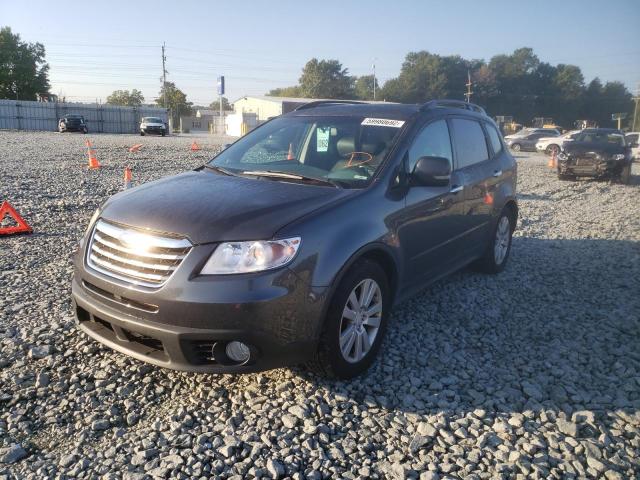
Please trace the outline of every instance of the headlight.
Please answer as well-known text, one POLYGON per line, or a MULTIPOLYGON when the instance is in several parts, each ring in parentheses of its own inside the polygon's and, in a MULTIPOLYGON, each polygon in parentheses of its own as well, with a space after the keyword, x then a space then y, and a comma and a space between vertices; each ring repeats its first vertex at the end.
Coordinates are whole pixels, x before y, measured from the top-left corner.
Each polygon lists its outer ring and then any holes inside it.
POLYGON ((615 154, 612 156, 612 160, 616 161, 620 160, 624 160, 625 159, 625 155, 623 154, 615 154))
POLYGON ((560 152, 557 156, 558 159, 561 160, 565 160, 569 157, 563 152, 560 152))
POLYGON ((301 243, 301 237, 296 237, 287 239, 268 241, 228 242, 223 243, 218 246, 202 269, 200 273, 204 275, 231 274, 255 272, 277 268, 285 265, 292 261, 296 254, 301 243))

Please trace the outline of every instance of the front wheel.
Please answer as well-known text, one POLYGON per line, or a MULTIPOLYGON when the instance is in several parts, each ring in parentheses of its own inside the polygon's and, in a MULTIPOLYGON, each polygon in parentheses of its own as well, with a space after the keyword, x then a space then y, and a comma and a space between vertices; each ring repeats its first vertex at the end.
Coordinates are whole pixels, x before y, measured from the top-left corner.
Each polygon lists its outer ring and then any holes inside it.
POLYGON ((140 136, 144 136, 146 134, 144 132, 140 131, 140 136))
POLYGON ((367 260, 362 260, 353 265, 342 280, 333 295, 327 315, 316 354, 309 364, 312 369, 324 376, 345 379, 351 378, 365 372, 373 361, 380 347, 385 331, 391 303, 391 294, 388 280, 384 271, 377 263, 367 260))
POLYGON ((519 152, 521 149, 521 145, 517 143, 513 144, 512 143, 511 149, 516 152, 519 152))
POLYGON ((479 270, 486 273, 499 273, 505 268, 510 252, 512 240, 512 234, 515 226, 514 221, 505 208, 501 213, 493 233, 492 239, 483 256, 475 263, 475 267, 479 270))

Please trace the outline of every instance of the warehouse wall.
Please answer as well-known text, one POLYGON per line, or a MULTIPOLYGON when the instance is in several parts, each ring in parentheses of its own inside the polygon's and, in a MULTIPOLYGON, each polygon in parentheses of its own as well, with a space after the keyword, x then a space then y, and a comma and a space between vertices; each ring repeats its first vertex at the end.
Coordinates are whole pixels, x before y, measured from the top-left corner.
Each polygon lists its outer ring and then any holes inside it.
POLYGON ((62 103, 6 100, 0 100, 0 129, 57 131, 59 118, 67 114, 78 114, 84 116, 89 132, 124 133, 138 133, 140 120, 143 116, 154 116, 159 117, 167 121, 167 109, 152 107, 127 107, 93 104, 62 103))

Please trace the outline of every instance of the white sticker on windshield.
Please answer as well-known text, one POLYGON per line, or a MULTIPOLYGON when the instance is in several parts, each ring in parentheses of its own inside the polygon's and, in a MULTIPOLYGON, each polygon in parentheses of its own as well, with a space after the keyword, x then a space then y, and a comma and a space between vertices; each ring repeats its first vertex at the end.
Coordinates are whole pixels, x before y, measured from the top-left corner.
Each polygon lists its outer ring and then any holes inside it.
POLYGON ((316 131, 317 141, 317 152, 328 152, 330 132, 332 130, 328 127, 324 128, 319 126, 316 131))
POLYGON ((405 122, 401 120, 386 119, 374 118, 365 118, 362 123, 362 125, 379 126, 391 127, 396 128, 401 128, 405 122))

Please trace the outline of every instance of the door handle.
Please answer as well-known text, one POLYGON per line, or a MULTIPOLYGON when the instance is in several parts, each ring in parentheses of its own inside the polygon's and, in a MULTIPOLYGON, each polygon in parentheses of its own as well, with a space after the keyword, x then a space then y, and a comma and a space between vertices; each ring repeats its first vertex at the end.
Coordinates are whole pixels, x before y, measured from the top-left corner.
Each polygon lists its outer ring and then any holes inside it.
POLYGON ((456 193, 461 192, 464 188, 464 186, 462 185, 453 185, 450 190, 450 193, 456 193))
POLYGON ((500 177, 502 174, 503 173, 502 170, 495 170, 493 174, 493 177, 500 177))

